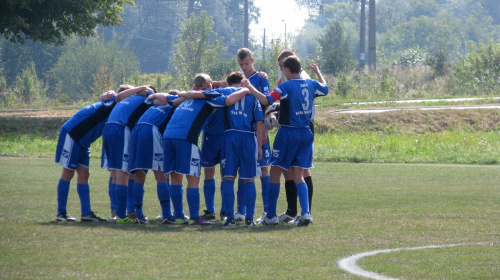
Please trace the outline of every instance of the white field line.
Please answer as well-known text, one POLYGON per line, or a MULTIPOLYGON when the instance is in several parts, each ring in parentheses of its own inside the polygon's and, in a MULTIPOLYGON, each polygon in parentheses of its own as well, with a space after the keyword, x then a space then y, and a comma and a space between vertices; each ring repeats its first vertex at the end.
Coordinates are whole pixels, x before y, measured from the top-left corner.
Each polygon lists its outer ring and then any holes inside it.
POLYGON ((378 113, 382 113, 394 111, 399 111, 422 110, 441 110, 452 109, 456 110, 473 109, 500 109, 500 105, 478 105, 474 106, 446 106, 424 107, 420 107, 398 108, 376 109, 355 109, 339 110, 335 113, 345 114, 349 114, 378 113))
POLYGON ((343 270, 355 275, 360 276, 371 279, 380 280, 399 280, 401 279, 388 277, 371 271, 367 271, 363 269, 357 265, 357 261, 362 258, 379 254, 390 253, 398 251, 407 250, 412 250, 429 249, 451 247, 461 246, 476 245, 482 245, 491 244, 491 242, 481 242, 472 244, 464 243, 457 244, 439 245, 433 245, 417 247, 413 247, 390 249, 372 251, 356 254, 338 261, 338 266, 343 270))
POLYGON ((412 100, 403 100, 385 101, 363 102, 343 103, 340 105, 370 105, 377 104, 404 103, 413 103, 434 102, 442 102, 440 101, 449 102, 454 102, 473 101, 480 100, 491 99, 495 100, 500 99, 500 97, 493 97, 491 98, 463 98, 441 99, 434 99, 412 100))

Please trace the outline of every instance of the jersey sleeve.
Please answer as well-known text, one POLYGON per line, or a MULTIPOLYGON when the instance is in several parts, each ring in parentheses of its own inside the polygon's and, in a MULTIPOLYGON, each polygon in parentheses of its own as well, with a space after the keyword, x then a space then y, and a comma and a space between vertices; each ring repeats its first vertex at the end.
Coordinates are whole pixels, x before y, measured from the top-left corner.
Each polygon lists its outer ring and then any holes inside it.
POLYGON ((329 90, 328 85, 325 83, 321 83, 317 81, 315 81, 316 91, 315 89, 314 97, 323 96, 327 95, 329 90))
POLYGON ((263 121, 264 119, 264 114, 260 103, 256 98, 255 100, 254 111, 255 121, 263 121))

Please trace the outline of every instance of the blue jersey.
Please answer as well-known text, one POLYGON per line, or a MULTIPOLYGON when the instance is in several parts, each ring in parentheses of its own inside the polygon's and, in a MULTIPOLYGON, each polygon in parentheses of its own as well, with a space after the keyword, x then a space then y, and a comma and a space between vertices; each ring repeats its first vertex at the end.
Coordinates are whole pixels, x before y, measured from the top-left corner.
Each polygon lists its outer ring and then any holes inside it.
POLYGON ((253 74, 249 76, 248 79, 252 85, 254 87, 260 92, 264 94, 264 95, 268 95, 270 92, 270 88, 268 80, 258 75, 259 72, 256 72, 253 74))
MULTIPOLYGON (((260 103, 253 95, 245 95, 242 99, 232 105, 228 107, 224 108, 225 117, 224 122, 224 126, 225 130, 230 130, 251 131, 255 131, 254 124, 258 121, 263 121, 264 117, 262 109, 260 103)), ((219 105, 225 105, 220 102, 225 102, 225 100, 218 100, 219 105)), ((234 92, 239 90, 242 88, 233 88, 234 92)))
POLYGON ((125 99, 117 103, 115 107, 110 114, 108 119, 108 123, 120 123, 126 125, 131 131, 141 116, 148 108, 153 105, 150 103, 144 103, 147 97, 140 95, 136 94, 125 99))
POLYGON ((315 80, 307 79, 292 79, 281 84, 272 92, 267 97, 270 104, 280 99, 280 108, 279 123, 283 125, 298 127, 309 127, 312 116, 314 103, 314 98, 317 96, 323 96, 328 94, 328 86, 315 80))
POLYGON ((169 122, 172 115, 175 109, 176 108, 172 106, 171 102, 172 102, 179 97, 175 95, 170 95, 166 98, 169 104, 165 105, 155 105, 146 110, 142 116, 138 120, 137 124, 143 123, 150 124, 156 126, 161 134, 163 134, 167 124, 169 122))
POLYGON ((175 110, 170 121, 167 126, 163 135, 163 139, 173 139, 186 140, 196 145, 197 144, 199 135, 208 117, 216 107, 223 107, 218 104, 213 102, 220 98, 224 99, 226 98, 216 91, 209 91, 204 92, 206 99, 189 99, 181 103, 175 110))
POLYGON ((102 130, 112 110, 116 106, 115 97, 113 97, 106 101, 100 101, 79 110, 74 116, 64 123, 62 127, 72 138, 72 139, 85 148, 89 148, 91 143, 98 139, 102 134, 102 130))
MULTIPOLYGON (((207 133, 219 135, 224 134, 225 130, 224 125, 224 111, 221 109, 214 109, 210 115, 207 120, 204 128, 203 129, 204 132, 207 133)), ((217 88, 206 92, 214 92, 219 93, 224 96, 226 96, 234 92, 236 88, 232 87, 228 87, 224 88, 217 88)))

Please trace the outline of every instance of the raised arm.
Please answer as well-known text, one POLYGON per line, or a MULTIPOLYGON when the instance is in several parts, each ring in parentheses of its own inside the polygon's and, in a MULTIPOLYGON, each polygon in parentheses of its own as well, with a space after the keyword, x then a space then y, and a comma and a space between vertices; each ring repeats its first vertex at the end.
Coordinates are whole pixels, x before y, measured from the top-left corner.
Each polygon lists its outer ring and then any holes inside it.
POLYGON ((245 88, 241 88, 241 89, 237 91, 232 93, 226 97, 225 104, 226 106, 230 106, 242 99, 244 96, 250 93, 249 89, 245 88))
POLYGON ((242 81, 242 85, 246 87, 250 92, 253 95, 260 101, 262 105, 267 106, 265 105, 269 105, 269 102, 266 96, 255 88, 250 82, 248 79, 243 79, 242 81))
POLYGON ((115 101, 118 102, 126 98, 142 91, 153 91, 152 89, 147 86, 138 86, 140 87, 136 87, 125 90, 117 94, 115 101))
POLYGON ((312 70, 317 76, 319 82, 325 84, 326 84, 326 80, 325 82, 324 78, 321 73, 318 66, 315 64, 311 64, 308 68, 312 70))

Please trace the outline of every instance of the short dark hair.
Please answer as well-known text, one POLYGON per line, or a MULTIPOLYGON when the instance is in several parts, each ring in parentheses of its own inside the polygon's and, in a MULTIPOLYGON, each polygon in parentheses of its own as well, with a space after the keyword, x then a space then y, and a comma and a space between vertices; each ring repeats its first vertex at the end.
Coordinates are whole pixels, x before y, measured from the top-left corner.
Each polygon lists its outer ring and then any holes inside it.
POLYGON ((238 59, 242 60, 248 57, 251 58, 253 57, 253 55, 250 49, 246 48, 240 48, 237 53, 237 55, 238 59))
POLYGON ((119 93, 125 90, 133 88, 133 86, 131 85, 126 84, 124 85, 120 85, 120 86, 117 91, 117 93, 119 93))
POLYGON ((194 80, 194 85, 198 87, 201 87, 203 84, 208 83, 212 83, 211 77, 207 74, 203 73, 198 73, 200 74, 196 74, 194 80))
POLYGON ((279 60, 295 55, 293 51, 289 50, 285 50, 283 51, 282 51, 278 57, 278 63, 279 61, 279 60))
POLYGON ((300 73, 301 69, 301 64, 300 59, 296 56, 290 56, 286 58, 285 58, 283 62, 283 67, 285 68, 289 68, 291 73, 295 74, 300 73))
POLYGON ((237 72, 237 71, 229 74, 226 78, 226 80, 229 86, 236 84, 242 83, 241 82, 245 77, 243 73, 241 72, 237 72))

